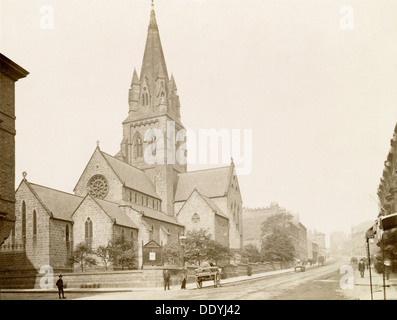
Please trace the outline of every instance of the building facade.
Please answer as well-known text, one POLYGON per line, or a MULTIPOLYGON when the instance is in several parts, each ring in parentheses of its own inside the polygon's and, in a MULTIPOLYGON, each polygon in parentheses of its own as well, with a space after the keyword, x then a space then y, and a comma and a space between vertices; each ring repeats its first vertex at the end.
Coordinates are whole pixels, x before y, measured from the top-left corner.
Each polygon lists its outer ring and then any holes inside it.
POLYGON ((322 256, 325 258, 327 253, 326 246, 326 236, 324 233, 316 231, 317 230, 308 230, 307 234, 308 240, 309 241, 316 244, 318 247, 318 257, 322 256))
MULTIPOLYGON (((374 224, 374 221, 367 221, 356 225, 351 228, 351 234, 350 238, 351 250, 350 255, 358 258, 367 256, 367 243, 365 235, 367 230, 374 224)), ((374 254, 378 251, 375 243, 370 243, 370 254, 374 254)))
MULTIPOLYGON (((280 206, 276 203, 271 203, 270 206, 262 208, 244 208, 243 212, 244 246, 251 244, 256 246, 259 250, 261 249, 262 235, 261 227, 264 221, 271 216, 276 214, 289 213, 286 209, 280 206)), ((308 258, 308 252, 307 229, 299 220, 298 215, 292 215, 291 226, 291 235, 295 249, 295 258, 306 261, 308 258)))
POLYGON ((16 133, 15 128, 15 82, 27 76, 28 72, 11 60, 0 53, 0 151, 0 240, 0 245, 8 238, 13 229, 15 220, 15 137, 16 133))
MULTIPOLYGON (((397 125, 396 123, 390 144, 390 149, 385 161, 382 174, 378 188, 377 193, 379 201, 379 211, 378 218, 384 217, 392 214, 397 213, 397 125)), ((394 271, 397 264, 397 249, 396 245, 397 233, 395 228, 383 233, 383 240, 380 233, 377 234, 377 243, 378 247, 384 249, 386 258, 393 260, 393 267, 394 271)))
POLYGON ((136 245, 138 265, 144 267, 143 250, 147 244, 162 246, 169 244, 178 244, 180 236, 191 230, 206 229, 216 241, 233 250, 241 250, 243 241, 242 214, 242 198, 233 160, 231 166, 188 172, 186 163, 178 159, 186 154, 186 139, 177 133, 184 130, 180 115, 180 104, 174 77, 169 78, 161 43, 155 13, 152 7, 140 76, 134 70, 130 87, 128 115, 122 124, 123 134, 119 152, 114 156, 104 152, 97 146, 77 182, 72 194, 53 189, 30 182, 24 177, 16 192, 17 215, 15 233, 0 249, 0 268, 11 268, 17 265, 24 269, 37 269, 44 264, 59 269, 66 268, 68 259, 76 245, 83 243, 93 248, 103 246, 120 236, 136 245), (25 261, 18 264, 16 259, 25 261), (14 252, 18 258, 12 258, 14 252))

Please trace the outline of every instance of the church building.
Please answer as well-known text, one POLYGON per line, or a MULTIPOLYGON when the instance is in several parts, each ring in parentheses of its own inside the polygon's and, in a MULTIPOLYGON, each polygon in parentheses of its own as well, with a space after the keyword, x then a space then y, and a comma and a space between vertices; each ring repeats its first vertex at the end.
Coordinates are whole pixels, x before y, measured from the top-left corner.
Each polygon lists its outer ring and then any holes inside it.
POLYGON ((25 175, 16 191, 16 223, 11 236, 0 249, 0 269, 4 267, 4 255, 8 255, 10 265, 22 269, 38 269, 45 264, 57 269, 66 268, 67 259, 76 245, 83 242, 95 249, 120 236, 135 242, 138 247, 138 265, 143 267, 145 260, 142 247, 153 242, 161 246, 179 242, 179 237, 190 230, 207 229, 215 240, 235 251, 242 249, 242 199, 233 161, 225 167, 188 172, 186 163, 175 161, 174 152, 181 149, 185 141, 176 141, 174 133, 185 129, 181 121, 180 111, 181 107, 174 77, 169 75, 164 56, 154 9, 152 7, 140 76, 134 68, 130 87, 128 115, 122 124, 123 134, 119 152, 113 156, 106 153, 97 146, 75 186, 73 193, 67 193, 30 182, 25 175), (160 141, 158 132, 167 138, 165 144, 160 141), (147 161, 148 155, 157 161, 147 161))

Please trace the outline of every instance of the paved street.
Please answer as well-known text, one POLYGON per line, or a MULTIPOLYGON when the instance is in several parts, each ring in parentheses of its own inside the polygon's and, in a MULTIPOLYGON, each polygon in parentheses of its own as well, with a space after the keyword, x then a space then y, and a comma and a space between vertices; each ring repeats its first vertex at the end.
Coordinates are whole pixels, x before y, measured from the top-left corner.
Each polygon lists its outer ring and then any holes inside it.
MULTIPOLYGON (((190 284, 187 290, 181 290, 178 286, 171 287, 171 291, 165 291, 161 288, 136 288, 129 292, 66 292, 67 299, 98 300, 215 300, 347 300, 371 300, 368 270, 362 279, 354 265, 354 289, 341 289, 340 282, 345 273, 340 273, 340 267, 347 264, 348 259, 336 259, 327 261, 325 265, 309 267, 305 272, 296 272, 290 271, 272 274, 265 277, 257 275, 251 277, 241 277, 238 282, 234 279, 224 280, 221 288, 215 288, 209 283, 201 289, 197 289, 194 284, 190 284)), ((2 293, 1 299, 24 300, 53 300, 58 299, 56 292, 26 293, 2 293)), ((372 273, 374 299, 383 299, 382 275, 372 273)), ((397 279, 391 278, 387 282, 387 300, 397 299, 397 279)))

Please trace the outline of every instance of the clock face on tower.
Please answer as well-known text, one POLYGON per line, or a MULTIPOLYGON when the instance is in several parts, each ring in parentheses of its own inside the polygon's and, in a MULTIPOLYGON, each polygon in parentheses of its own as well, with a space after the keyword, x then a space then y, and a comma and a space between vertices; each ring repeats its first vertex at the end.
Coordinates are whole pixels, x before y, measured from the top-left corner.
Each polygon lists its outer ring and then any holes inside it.
POLYGON ((94 175, 89 181, 87 186, 87 190, 89 194, 93 197, 102 199, 106 197, 107 194, 109 189, 108 184, 106 178, 102 175, 94 175))

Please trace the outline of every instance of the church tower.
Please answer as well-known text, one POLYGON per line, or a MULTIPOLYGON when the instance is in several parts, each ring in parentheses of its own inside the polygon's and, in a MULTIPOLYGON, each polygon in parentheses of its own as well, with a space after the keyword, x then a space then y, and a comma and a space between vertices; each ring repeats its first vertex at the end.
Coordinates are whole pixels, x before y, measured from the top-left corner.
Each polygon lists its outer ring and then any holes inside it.
POLYGON ((156 191, 162 200, 161 210, 169 215, 174 216, 174 196, 176 188, 178 174, 186 172, 186 164, 180 164, 174 152, 185 145, 183 141, 176 142, 176 135, 184 128, 181 122, 179 98, 175 81, 173 75, 169 76, 161 43, 155 12, 152 4, 145 48, 140 75, 134 70, 129 91, 129 109, 128 116, 123 122, 123 137, 120 151, 115 157, 142 170, 146 173, 156 186, 156 191), (155 147, 157 149, 149 153, 158 160, 154 163, 148 160, 144 153, 155 147), (162 131, 162 137, 154 133, 162 131))

